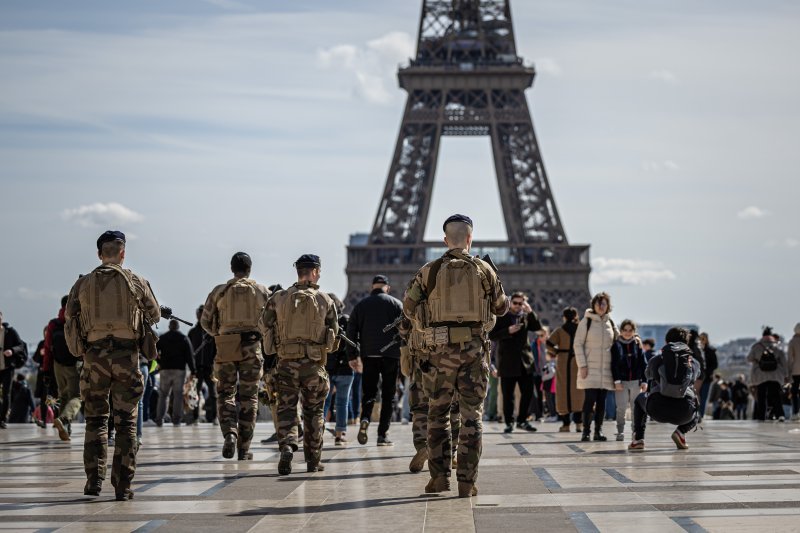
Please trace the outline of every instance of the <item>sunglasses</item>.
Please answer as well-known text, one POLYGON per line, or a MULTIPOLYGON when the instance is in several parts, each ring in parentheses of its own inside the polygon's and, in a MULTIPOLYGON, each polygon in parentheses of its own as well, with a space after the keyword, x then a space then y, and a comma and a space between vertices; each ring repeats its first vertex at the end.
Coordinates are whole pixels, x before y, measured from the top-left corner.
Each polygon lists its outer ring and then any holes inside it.
POLYGON ((512 299, 511 304, 514 305, 522 305, 523 303, 523 301, 513 301, 512 299))

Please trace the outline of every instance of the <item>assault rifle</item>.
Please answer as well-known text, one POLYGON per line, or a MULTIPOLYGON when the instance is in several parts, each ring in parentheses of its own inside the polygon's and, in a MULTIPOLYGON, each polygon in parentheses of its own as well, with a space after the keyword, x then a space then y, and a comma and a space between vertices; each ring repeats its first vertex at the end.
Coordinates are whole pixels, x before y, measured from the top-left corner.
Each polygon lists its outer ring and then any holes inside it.
POLYGON ((493 269, 495 273, 498 273, 498 269, 491 258, 488 254, 485 254, 481 259, 488 264, 493 269))
POLYGON ((191 327, 195 324, 189 322, 174 315, 171 308, 166 306, 160 306, 161 317, 165 319, 170 319, 175 320, 184 324, 191 327))
MULTIPOLYGON (((402 342, 403 338, 397 333, 395 334, 390 342, 378 350, 380 353, 384 353, 392 347, 402 342)), ((402 322, 405 316, 401 313, 394 321, 386 325, 383 329, 383 333, 387 333, 391 330, 398 327, 402 322)))
POLYGON ((355 342, 348 338, 344 332, 340 329, 339 330, 337 336, 347 344, 351 347, 357 351, 360 351, 360 347, 358 343, 355 342))

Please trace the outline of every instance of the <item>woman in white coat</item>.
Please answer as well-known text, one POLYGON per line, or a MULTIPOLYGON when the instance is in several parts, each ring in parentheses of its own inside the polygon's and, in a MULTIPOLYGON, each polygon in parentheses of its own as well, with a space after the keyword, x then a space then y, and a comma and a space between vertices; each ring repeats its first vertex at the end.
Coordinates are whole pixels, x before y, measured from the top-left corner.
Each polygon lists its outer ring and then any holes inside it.
POLYGON ((611 307, 609 294, 602 292, 592 297, 591 308, 587 310, 579 324, 575 335, 574 348, 579 369, 577 387, 584 390, 583 419, 583 428, 582 441, 589 441, 590 429, 593 411, 595 423, 593 441, 607 441, 602 429, 607 391, 615 389, 611 368, 611 347, 620 333, 610 316, 611 307))

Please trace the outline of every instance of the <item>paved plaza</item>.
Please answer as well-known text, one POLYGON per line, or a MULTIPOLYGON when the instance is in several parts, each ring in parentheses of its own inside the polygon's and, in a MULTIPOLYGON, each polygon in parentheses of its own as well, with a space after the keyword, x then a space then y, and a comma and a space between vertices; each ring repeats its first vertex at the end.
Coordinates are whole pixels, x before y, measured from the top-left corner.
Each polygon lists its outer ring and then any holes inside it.
MULTIPOLYGON (((254 445, 255 460, 249 463, 222 459, 220 430, 212 425, 146 428, 134 485, 134 501, 115 502, 109 477, 99 498, 83 497, 82 425, 76 425, 72 443, 62 443, 52 430, 44 431, 32 425, 12 425, 0 434, 0 531, 281 531, 469 532, 552 531, 753 531, 800 530, 800 425, 792 423, 714 422, 687 436, 691 450, 677 451, 669 437, 672 428, 653 423, 647 432, 647 452, 628 452, 626 442, 582 443, 576 433, 557 433, 558 424, 543 423, 536 434, 503 434, 501 424, 487 423, 477 498, 459 499, 453 493, 437 496, 422 493, 428 473, 409 474, 406 467, 413 453, 410 426, 395 424, 391 432, 395 447, 376 447, 373 426, 368 445, 337 448, 326 434, 323 473, 307 474, 303 463, 295 463, 295 473, 287 477, 277 476, 277 446, 254 445)), ((272 432, 271 424, 262 422, 256 430, 259 440, 272 432)))

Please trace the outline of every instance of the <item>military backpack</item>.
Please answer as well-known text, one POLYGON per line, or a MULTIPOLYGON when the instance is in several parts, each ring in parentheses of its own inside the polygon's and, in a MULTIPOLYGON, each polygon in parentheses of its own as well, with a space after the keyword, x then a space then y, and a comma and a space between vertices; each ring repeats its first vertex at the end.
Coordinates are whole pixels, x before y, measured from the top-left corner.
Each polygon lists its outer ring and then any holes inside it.
POLYGON ((81 309, 81 329, 89 343, 108 337, 120 339, 137 339, 140 325, 140 313, 138 303, 131 286, 131 281, 123 270, 117 265, 104 264, 92 271, 81 285, 78 295, 81 309))
POLYGON ((298 358, 306 355, 313 360, 323 360, 329 352, 334 351, 339 344, 333 330, 326 326, 326 317, 329 309, 333 304, 332 300, 325 294, 312 288, 303 288, 293 287, 276 295, 276 309, 278 317, 278 353, 281 358, 298 358))
POLYGON ((217 301, 219 332, 221 334, 236 332, 256 331, 261 316, 267 299, 260 290, 254 280, 247 278, 239 278, 230 280, 217 301))
POLYGON ((476 258, 465 255, 455 256, 448 254, 431 266, 427 287, 428 296, 427 301, 429 325, 455 324, 480 325, 491 319, 489 296, 491 288, 486 273, 476 258))

